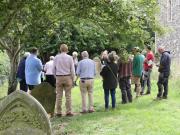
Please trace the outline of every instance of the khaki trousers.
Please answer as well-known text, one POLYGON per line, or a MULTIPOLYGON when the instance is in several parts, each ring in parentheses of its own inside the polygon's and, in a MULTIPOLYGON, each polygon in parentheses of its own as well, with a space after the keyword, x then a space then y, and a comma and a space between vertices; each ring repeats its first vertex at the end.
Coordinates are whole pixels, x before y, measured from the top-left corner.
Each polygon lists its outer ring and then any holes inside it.
POLYGON ((57 115, 58 114, 62 114, 62 105, 63 91, 65 91, 66 103, 66 113, 71 113, 72 109, 71 104, 71 91, 73 83, 72 78, 71 76, 56 76, 56 104, 55 106, 57 115))
POLYGON ((87 109, 92 110, 94 110, 93 103, 94 105, 93 100, 93 90, 94 80, 93 79, 85 80, 81 79, 80 82, 80 88, 82 99, 82 111, 87 111, 86 101, 87 99, 86 98, 87 92, 88 94, 89 104, 89 108, 87 109))
POLYGON ((133 83, 135 84, 136 90, 136 97, 140 96, 141 89, 140 78, 139 76, 133 76, 133 83))

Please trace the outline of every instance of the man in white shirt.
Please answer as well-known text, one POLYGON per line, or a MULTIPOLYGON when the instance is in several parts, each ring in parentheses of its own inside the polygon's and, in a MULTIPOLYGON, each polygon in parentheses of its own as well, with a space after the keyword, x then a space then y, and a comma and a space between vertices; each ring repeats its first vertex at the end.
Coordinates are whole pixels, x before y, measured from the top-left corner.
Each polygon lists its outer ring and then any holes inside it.
POLYGON ((46 77, 46 82, 48 82, 50 84, 54 87, 55 87, 55 78, 53 72, 53 65, 54 61, 53 63, 54 56, 50 56, 50 60, 45 64, 44 69, 46 77))

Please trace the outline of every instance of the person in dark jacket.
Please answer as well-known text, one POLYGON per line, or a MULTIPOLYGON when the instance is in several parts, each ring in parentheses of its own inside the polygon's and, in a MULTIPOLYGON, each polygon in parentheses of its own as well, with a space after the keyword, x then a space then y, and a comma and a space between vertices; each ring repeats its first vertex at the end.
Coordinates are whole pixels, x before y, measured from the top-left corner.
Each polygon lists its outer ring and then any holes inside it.
POLYGON ((115 108, 116 100, 115 94, 116 92, 117 84, 118 80, 117 79, 118 67, 116 63, 114 63, 115 59, 113 54, 112 53, 108 55, 108 58, 109 62, 105 65, 100 73, 101 77, 102 75, 103 81, 104 96, 105 104, 105 109, 108 109, 109 107, 109 93, 111 94, 112 106, 113 110, 115 108))
POLYGON ((26 58, 31 54, 28 52, 27 51, 24 55, 24 56, 20 61, 17 72, 17 80, 19 81, 20 85, 20 90, 22 90, 26 92, 27 92, 28 88, 27 83, 26 85, 25 72, 25 64, 26 58))
POLYGON ((165 51, 166 50, 162 47, 160 47, 159 46, 158 51, 161 55, 159 69, 158 68, 159 73, 159 77, 157 85, 158 85, 158 90, 157 99, 167 99, 168 91, 168 81, 170 73, 171 60, 170 53, 171 52, 165 51), (164 88, 164 93, 163 90, 163 86, 164 88))

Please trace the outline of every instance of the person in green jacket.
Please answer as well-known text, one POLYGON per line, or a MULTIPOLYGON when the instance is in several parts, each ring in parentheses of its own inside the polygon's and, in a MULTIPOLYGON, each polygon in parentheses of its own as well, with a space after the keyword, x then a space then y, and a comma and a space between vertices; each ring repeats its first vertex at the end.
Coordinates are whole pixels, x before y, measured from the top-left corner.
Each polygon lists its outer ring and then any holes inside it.
POLYGON ((134 55, 133 64, 133 81, 135 85, 136 89, 135 87, 136 91, 136 98, 139 97, 141 90, 140 78, 141 78, 143 67, 144 58, 142 57, 139 51, 140 51, 139 47, 134 47, 132 51, 134 55))

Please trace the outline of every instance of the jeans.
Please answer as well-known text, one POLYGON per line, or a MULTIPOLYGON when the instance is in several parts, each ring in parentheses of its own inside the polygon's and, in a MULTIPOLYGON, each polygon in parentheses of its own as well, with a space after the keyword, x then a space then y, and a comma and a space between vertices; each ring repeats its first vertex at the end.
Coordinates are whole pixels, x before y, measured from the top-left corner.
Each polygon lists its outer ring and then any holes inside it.
POLYGON ((159 75, 158 84, 157 82, 158 88, 158 92, 157 97, 160 97, 161 99, 162 96, 166 98, 167 98, 168 92, 168 76, 164 76, 164 73, 160 73, 159 75), (163 90, 163 86, 164 88, 164 93, 163 90))
POLYGON ((150 69, 145 73, 147 74, 143 74, 143 80, 142 87, 142 91, 140 92, 144 93, 144 90, 147 84, 147 93, 150 93, 151 91, 151 74, 152 70, 150 69))
POLYGON ((108 109, 109 107, 109 92, 111 94, 112 106, 112 108, 115 108, 116 100, 115 94, 116 92, 115 88, 113 89, 104 89, 104 96, 105 104, 105 108, 108 109))
POLYGON ((122 103, 126 103, 129 102, 127 101, 132 102, 131 86, 130 81, 130 77, 122 77, 124 78, 120 78, 119 82, 120 90, 121 88, 122 98, 122 103))

